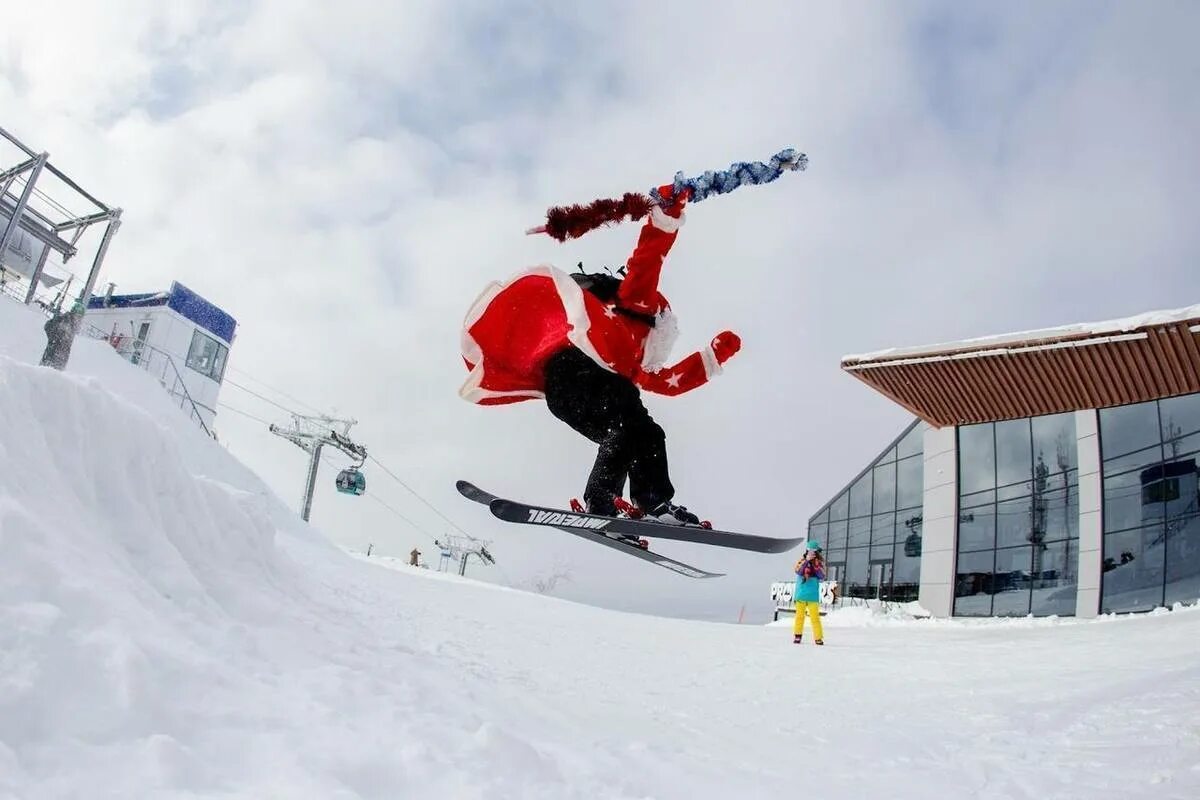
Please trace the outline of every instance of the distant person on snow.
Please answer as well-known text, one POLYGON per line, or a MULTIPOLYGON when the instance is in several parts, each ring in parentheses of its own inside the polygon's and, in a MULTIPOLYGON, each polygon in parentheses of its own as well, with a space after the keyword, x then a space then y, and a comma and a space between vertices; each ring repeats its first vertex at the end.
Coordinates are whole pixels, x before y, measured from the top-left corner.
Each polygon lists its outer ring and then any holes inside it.
POLYGON ((410 562, 409 562, 411 566, 419 566, 419 557, 422 553, 415 547, 410 553, 410 562))
POLYGON ((820 543, 810 539, 806 544, 805 556, 795 564, 796 581, 793 595, 795 610, 793 644, 801 644, 806 614, 810 617, 816 645, 823 645, 823 631, 820 615, 820 582, 825 576, 823 556, 820 543))
POLYGON ((671 185, 658 190, 669 202, 651 207, 631 257, 617 275, 577 272, 570 275, 548 264, 524 270, 505 283, 491 283, 473 304, 464 321, 461 352, 470 374, 459 392, 464 399, 484 406, 544 398, 550 413, 600 447, 584 491, 584 511, 610 517, 621 513, 671 524, 701 524, 697 515, 674 503, 675 490, 669 476, 664 432, 642 404, 639 389, 672 396, 692 390, 722 371, 722 365, 741 349, 740 337, 728 330, 717 335, 708 346, 670 367, 663 367, 678 332, 676 320, 658 285, 663 263, 681 228, 690 189, 673 198, 671 185), (621 498, 628 477, 632 506, 621 498))

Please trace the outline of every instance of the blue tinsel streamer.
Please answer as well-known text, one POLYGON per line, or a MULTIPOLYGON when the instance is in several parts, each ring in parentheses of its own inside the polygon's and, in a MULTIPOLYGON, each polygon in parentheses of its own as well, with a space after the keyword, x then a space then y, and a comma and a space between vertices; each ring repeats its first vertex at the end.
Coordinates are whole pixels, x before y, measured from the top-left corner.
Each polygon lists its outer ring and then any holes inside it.
MULTIPOLYGON (((785 171, 804 170, 808 162, 807 156, 789 148, 776 154, 767 162, 735 162, 729 169, 721 171, 707 171, 698 177, 686 178, 681 171, 676 174, 673 185, 674 197, 685 188, 691 189, 691 202, 699 202, 711 196, 728 193, 741 186, 766 184, 778 179, 785 171)), ((656 186, 648 193, 654 202, 661 204, 663 200, 656 186)))

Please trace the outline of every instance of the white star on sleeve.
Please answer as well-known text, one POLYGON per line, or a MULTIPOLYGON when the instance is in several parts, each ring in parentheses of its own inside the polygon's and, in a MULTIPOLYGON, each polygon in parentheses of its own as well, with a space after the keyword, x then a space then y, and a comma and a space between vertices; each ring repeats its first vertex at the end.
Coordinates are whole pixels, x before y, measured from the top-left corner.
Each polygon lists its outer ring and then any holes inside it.
POLYGON ((609 319, 615 318, 616 314, 614 306, 610 305, 606 305, 604 308, 604 313, 609 319))
POLYGON ((678 389, 682 375, 678 374, 672 374, 666 379, 666 383, 669 387, 678 389))

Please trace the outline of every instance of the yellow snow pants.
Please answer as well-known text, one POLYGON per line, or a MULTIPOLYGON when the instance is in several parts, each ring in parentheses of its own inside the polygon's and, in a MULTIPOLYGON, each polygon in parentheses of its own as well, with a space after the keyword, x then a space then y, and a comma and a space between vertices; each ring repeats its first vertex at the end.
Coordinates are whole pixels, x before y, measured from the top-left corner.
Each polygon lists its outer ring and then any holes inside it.
POLYGON ((818 602, 795 601, 794 635, 799 635, 803 633, 805 613, 810 617, 815 639, 823 639, 823 632, 818 602))

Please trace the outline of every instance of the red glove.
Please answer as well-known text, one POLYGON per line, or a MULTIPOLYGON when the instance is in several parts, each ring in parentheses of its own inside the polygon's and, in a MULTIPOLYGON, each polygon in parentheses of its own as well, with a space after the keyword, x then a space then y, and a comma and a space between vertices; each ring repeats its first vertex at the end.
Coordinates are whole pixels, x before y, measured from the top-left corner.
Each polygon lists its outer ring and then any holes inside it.
POLYGON ((685 187, 678 197, 673 199, 674 195, 674 189, 673 184, 669 184, 658 187, 658 194, 664 200, 663 210, 667 215, 677 218, 681 215, 686 204, 691 196, 691 188, 685 187))
POLYGON ((739 336, 731 331, 724 331, 712 339, 711 346, 719 363, 723 364, 741 349, 741 341, 739 336))

